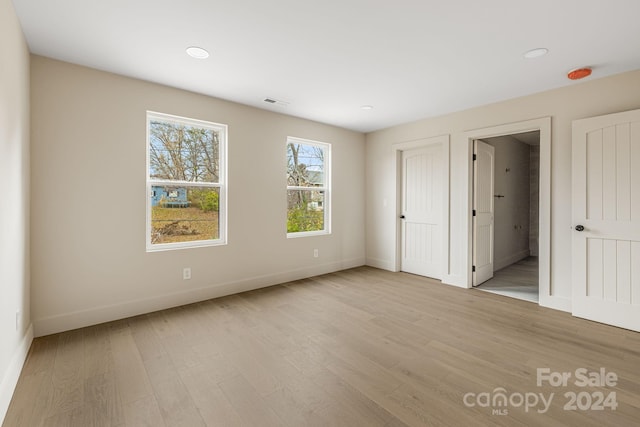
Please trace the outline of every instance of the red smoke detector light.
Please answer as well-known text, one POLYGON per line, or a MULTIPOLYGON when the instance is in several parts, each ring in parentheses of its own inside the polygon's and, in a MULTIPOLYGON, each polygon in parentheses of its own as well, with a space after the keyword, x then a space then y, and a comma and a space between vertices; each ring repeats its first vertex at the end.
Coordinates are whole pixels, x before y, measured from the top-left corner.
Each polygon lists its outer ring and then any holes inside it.
POLYGON ((573 70, 568 73, 567 77, 572 80, 578 80, 587 77, 592 74, 592 69, 587 67, 585 68, 581 68, 573 70))

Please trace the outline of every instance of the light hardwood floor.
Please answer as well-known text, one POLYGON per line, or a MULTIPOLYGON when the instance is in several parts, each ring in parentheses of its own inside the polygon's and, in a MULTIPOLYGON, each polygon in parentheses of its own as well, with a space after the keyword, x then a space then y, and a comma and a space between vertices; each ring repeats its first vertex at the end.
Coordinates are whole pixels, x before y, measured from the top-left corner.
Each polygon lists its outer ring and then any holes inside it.
POLYGON ((636 426, 640 424, 640 334, 571 317, 569 314, 490 294, 451 287, 426 278, 363 267, 46 337, 35 339, 3 426, 350 426, 636 426), (555 372, 573 372, 581 367, 593 372, 603 368, 619 376, 615 387, 576 387, 572 377, 566 387, 535 384, 537 368, 547 368, 555 372), (596 392, 616 393, 617 410, 565 410, 566 392, 583 393, 582 404, 596 392), (548 412, 542 413, 543 403, 526 411, 518 399, 530 392, 553 400, 548 412), (485 407, 465 405, 475 403, 502 391, 512 400, 505 406, 485 407), (492 410, 507 411, 507 415, 492 414, 492 410))

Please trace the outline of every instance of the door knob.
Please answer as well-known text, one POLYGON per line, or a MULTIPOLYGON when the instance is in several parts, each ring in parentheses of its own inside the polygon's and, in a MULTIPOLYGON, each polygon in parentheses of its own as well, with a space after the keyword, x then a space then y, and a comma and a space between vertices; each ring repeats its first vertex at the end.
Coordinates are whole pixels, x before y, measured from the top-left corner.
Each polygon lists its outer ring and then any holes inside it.
POLYGON ((400 215, 400 219, 405 219, 405 215, 400 215))
POLYGON ((585 229, 583 225, 576 225, 575 228, 576 231, 581 232, 585 230, 583 229, 585 229))

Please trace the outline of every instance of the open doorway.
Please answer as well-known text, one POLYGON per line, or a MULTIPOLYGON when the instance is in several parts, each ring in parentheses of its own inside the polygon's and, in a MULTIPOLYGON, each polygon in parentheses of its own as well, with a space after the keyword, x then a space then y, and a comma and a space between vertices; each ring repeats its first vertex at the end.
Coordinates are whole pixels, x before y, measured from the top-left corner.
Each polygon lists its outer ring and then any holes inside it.
POLYGON ((474 163, 474 207, 474 238, 479 242, 473 247, 474 271, 474 286, 481 290, 538 303, 539 299, 539 273, 540 161, 540 131, 529 132, 483 138, 476 143, 479 158, 474 163))

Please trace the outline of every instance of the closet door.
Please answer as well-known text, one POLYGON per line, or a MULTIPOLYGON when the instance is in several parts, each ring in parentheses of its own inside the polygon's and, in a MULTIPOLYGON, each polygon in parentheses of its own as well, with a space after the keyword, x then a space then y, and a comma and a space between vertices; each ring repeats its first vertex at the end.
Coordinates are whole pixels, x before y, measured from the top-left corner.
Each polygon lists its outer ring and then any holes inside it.
POLYGON ((633 330, 640 331, 640 167, 640 110, 580 120, 573 122, 572 169, 572 228, 572 273, 573 281, 572 312, 576 316, 633 330))
POLYGON ((438 279, 442 279, 442 262, 443 258, 442 249, 443 198, 444 184, 443 148, 442 144, 435 144, 426 147, 402 151, 402 231, 401 270, 407 272, 438 279))

